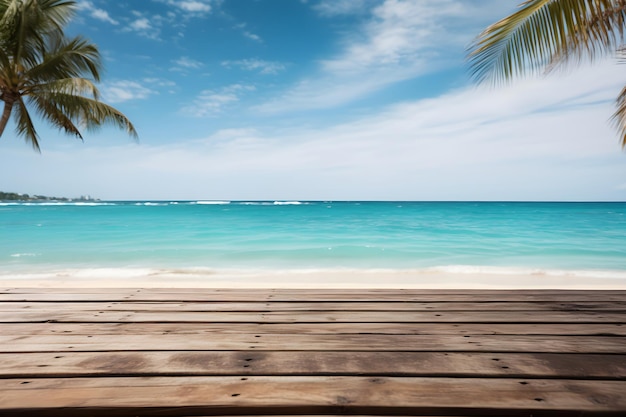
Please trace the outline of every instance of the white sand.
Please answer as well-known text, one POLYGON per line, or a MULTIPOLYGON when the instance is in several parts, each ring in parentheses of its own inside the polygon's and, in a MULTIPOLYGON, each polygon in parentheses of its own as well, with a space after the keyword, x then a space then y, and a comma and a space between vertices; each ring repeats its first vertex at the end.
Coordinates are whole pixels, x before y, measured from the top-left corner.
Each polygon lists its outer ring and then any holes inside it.
POLYGON ((0 275, 0 287, 9 288, 251 288, 331 289, 335 288, 356 289, 549 289, 619 289, 626 290, 626 274, 586 271, 549 273, 541 272, 508 273, 502 274, 496 272, 484 273, 459 273, 444 271, 406 270, 301 270, 279 271, 239 271, 177 270, 167 271, 132 269, 111 270, 107 269, 95 269, 57 272, 14 275, 0 275))

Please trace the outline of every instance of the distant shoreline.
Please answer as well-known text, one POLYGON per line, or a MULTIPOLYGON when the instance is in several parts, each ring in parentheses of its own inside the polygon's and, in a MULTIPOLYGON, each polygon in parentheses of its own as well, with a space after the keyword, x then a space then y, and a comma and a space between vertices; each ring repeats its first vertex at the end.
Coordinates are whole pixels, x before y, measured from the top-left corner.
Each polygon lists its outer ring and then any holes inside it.
POLYGON ((76 198, 58 197, 52 197, 48 196, 36 195, 23 194, 11 192, 0 192, 0 201, 9 202, 97 202, 101 200, 88 196, 81 196, 76 198))

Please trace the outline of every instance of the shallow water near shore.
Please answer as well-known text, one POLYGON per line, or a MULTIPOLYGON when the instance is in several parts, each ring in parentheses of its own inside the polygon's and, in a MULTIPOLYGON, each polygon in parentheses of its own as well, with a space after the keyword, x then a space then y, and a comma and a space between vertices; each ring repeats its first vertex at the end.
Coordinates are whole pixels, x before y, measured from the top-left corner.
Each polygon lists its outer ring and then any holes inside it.
POLYGON ((141 278, 144 282, 189 279, 206 284, 242 280, 249 283, 291 271, 308 285, 331 276, 349 276, 352 284, 375 273, 398 278, 407 285, 420 280, 445 283, 446 277, 463 275, 465 280, 487 276, 491 283, 525 277, 547 277, 563 282, 581 280, 626 280, 626 203, 405 202, 193 201, 127 201, 123 202, 0 203, 0 279, 65 279, 101 282, 141 278))

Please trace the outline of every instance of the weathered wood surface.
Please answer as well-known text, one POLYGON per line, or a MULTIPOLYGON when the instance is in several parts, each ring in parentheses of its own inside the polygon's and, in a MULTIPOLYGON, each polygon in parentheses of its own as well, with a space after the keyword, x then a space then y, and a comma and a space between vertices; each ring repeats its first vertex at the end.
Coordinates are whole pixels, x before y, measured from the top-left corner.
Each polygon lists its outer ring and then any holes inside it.
POLYGON ((136 323, 132 322, 102 323, 58 323, 46 321, 39 323, 2 323, 3 335, 40 335, 61 333, 80 335, 115 335, 130 334, 134 335, 169 334, 216 334, 220 333, 235 334, 346 334, 409 334, 432 335, 444 334, 463 335, 545 335, 559 336, 576 335, 599 336, 626 336, 626 323, 587 323, 583 326, 576 323, 397 323, 300 323, 296 325, 292 323, 209 323, 205 322, 183 323, 136 323))
POLYGON ((380 289, 364 290, 264 290, 203 289, 199 290, 159 288, 141 289, 63 289, 59 292, 42 289, 0 289, 0 302, 9 301, 50 301, 59 302, 63 301, 134 302, 178 302, 182 301, 191 302, 258 302, 262 301, 287 302, 437 302, 581 302, 590 301, 623 302, 626 296, 626 290, 602 291, 558 290, 487 290, 483 291, 463 290, 384 290, 380 289))
POLYGON ((430 290, 301 290, 77 289, 61 290, 0 288, 0 416, 231 415, 341 415, 554 416, 626 416, 626 291, 575 291, 541 290, 506 291, 430 290))
POLYGON ((487 323, 614 323, 620 324, 626 322, 626 312, 605 312, 577 310, 573 311, 441 311, 424 312, 406 311, 301 311, 239 312, 200 312, 178 311, 157 312, 145 311, 109 311, 105 308, 98 311, 63 310, 55 309, 49 310, 43 309, 0 312, 0 323, 21 322, 155 322, 159 323, 178 322, 208 322, 217 323, 232 322, 275 323, 309 323, 332 322, 355 323, 487 323))

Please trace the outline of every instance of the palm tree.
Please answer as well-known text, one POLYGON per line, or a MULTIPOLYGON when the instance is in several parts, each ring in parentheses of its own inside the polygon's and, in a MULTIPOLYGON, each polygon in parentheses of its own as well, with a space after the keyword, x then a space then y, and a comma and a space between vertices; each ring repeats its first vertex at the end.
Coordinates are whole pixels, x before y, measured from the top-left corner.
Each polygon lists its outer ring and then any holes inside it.
POLYGON ((126 130, 132 137, 138 137, 134 126, 121 112, 99 100, 99 91, 93 83, 99 81, 102 64, 98 48, 80 36, 69 38, 62 31, 73 15, 75 2, 67 0, 0 0, 0 100, 5 103, 0 121, 0 137, 3 133, 12 112, 15 120, 17 134, 24 137, 36 150, 40 150, 39 137, 34 127, 29 109, 34 109, 37 115, 66 133, 84 139, 79 128, 94 129, 106 124, 111 124, 126 130))
MULTIPOLYGON (((479 35, 471 46, 468 58, 473 76, 478 82, 490 81, 497 84, 508 81, 515 77, 543 70, 551 70, 561 65, 573 62, 578 63, 585 59, 592 61, 602 56, 616 53, 622 57, 626 56, 626 50, 622 45, 626 20, 626 0, 526 0, 521 4, 516 12, 490 26, 479 35)), ((626 86, 616 100, 617 111, 613 115, 612 120, 619 132, 622 148, 626 147, 626 86)))

